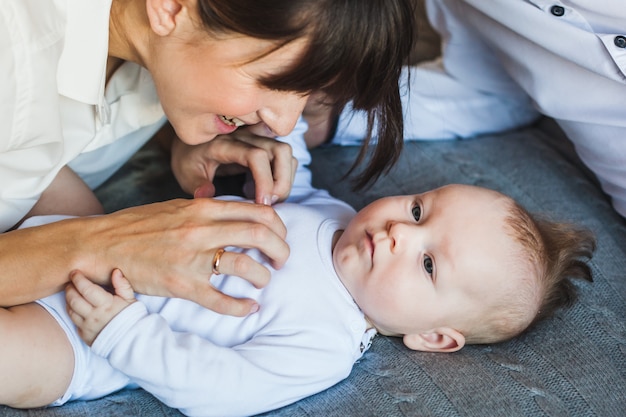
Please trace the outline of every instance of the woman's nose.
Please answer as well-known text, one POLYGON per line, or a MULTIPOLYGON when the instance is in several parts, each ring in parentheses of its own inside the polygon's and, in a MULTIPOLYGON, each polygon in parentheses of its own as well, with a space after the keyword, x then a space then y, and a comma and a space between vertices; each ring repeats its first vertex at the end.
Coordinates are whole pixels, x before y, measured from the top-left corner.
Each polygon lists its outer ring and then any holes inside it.
POLYGON ((305 106, 308 96, 292 92, 276 92, 267 106, 258 111, 259 116, 274 134, 278 136, 286 136, 292 131, 305 106))

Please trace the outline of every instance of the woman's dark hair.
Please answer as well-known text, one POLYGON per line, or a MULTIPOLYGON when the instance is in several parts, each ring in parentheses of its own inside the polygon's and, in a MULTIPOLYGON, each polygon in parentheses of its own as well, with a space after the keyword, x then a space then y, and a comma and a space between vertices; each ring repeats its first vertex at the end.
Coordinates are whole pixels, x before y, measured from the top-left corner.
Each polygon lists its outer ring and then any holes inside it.
POLYGON ((215 33, 237 33, 256 38, 277 41, 277 48, 302 37, 309 39, 311 43, 300 61, 280 74, 272 75, 259 81, 266 87, 277 90, 301 92, 305 94, 321 89, 328 96, 335 108, 343 108, 350 100, 354 109, 368 112, 369 128, 360 153, 350 173, 366 158, 374 127, 377 126, 377 143, 367 166, 358 176, 356 186, 361 188, 374 181, 397 161, 403 145, 403 121, 398 82, 402 66, 407 60, 412 47, 414 24, 414 0, 199 0, 199 11, 203 23, 208 30, 215 33))

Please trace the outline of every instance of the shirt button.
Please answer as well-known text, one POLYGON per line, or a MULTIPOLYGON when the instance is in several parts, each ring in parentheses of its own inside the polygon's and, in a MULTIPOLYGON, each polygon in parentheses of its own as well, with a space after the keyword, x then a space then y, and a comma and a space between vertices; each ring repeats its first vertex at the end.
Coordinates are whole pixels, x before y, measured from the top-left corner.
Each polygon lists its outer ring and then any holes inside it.
POLYGON ((619 35, 614 38, 614 43, 617 47, 622 48, 626 48, 626 36, 620 35, 619 35))
POLYGON ((553 5, 550 10, 553 15, 559 17, 563 16, 565 12, 565 11, 564 7, 556 5, 553 5))

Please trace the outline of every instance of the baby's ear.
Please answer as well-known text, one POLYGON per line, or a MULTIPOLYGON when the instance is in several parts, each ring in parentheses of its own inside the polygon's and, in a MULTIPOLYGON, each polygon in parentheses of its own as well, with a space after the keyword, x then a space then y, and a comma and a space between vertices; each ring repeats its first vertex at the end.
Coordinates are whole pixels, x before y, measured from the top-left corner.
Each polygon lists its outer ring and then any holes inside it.
POLYGON ((440 328, 424 333, 418 334, 408 334, 403 337, 403 342, 409 349, 429 352, 454 352, 460 350, 465 344, 465 337, 459 332, 453 329, 446 327, 440 328))

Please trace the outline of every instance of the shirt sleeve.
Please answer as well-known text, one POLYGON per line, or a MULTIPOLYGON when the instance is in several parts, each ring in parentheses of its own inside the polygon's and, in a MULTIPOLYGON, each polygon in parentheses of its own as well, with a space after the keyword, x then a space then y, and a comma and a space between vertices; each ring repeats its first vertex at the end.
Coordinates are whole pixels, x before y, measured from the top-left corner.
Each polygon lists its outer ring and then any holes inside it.
MULTIPOLYGON (((528 97, 520 92, 503 91, 499 93, 475 87, 459 80, 447 73, 441 58, 412 67, 405 67, 401 75, 400 84, 404 123, 404 140, 434 140, 467 138, 489 133, 504 131, 529 124, 538 118, 539 114, 528 97)), ((332 143, 344 145, 360 144, 366 135, 367 119, 365 112, 354 111, 349 104, 340 115, 337 131, 332 143)))
POLYGON ((115 317, 99 335, 92 347, 95 353, 107 359, 113 367, 124 373, 133 381, 167 405, 179 409, 187 416, 228 416, 251 415, 278 408, 320 391, 348 376, 352 363, 329 349, 307 347, 320 344, 313 340, 305 344, 301 338, 294 342, 293 330, 287 335, 257 335, 251 341, 231 348, 218 346, 197 335, 173 331, 162 316, 148 313, 146 307, 140 302, 135 302, 115 317))

